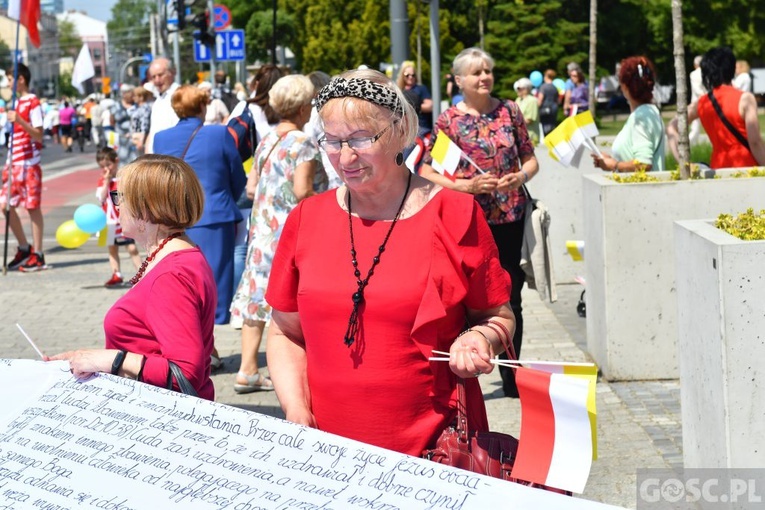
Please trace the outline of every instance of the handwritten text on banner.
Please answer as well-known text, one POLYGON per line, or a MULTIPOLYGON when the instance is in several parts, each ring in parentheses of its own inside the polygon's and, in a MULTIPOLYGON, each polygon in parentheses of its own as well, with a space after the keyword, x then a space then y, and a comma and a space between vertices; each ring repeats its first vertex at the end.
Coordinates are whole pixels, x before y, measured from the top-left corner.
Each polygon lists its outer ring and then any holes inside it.
POLYGON ((507 508, 607 508, 600 504, 550 493, 486 477, 393 452, 251 412, 197 399, 106 374, 81 383, 73 379, 66 364, 19 360, 0 360, 0 510, 29 508, 131 510, 154 508, 253 510, 324 509, 456 509, 483 508, 500 502, 507 508))

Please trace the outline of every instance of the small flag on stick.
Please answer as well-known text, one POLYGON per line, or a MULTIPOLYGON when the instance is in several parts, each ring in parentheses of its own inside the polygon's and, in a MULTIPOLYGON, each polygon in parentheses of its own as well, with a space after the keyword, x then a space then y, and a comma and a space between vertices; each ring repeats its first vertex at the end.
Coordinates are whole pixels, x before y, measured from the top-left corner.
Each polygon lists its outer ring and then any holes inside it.
POLYGON ((71 83, 82 95, 85 91, 83 83, 95 76, 95 72, 89 49, 87 44, 83 44, 83 45, 75 62, 72 74, 71 83))
POLYGON ((596 403, 597 366, 592 363, 587 364, 583 363, 571 364, 566 363, 556 364, 528 362, 523 364, 527 368, 555 374, 560 374, 577 377, 589 381, 589 386, 587 400, 587 409, 589 417, 592 441, 592 459, 597 461, 597 425, 596 420, 597 416, 596 403))
POLYGON ((9 18, 17 20, 27 29, 29 38, 32 43, 35 47, 40 47, 41 43, 38 26, 41 11, 40 0, 10 0, 7 5, 8 7, 7 14, 9 18))
POLYGON ((576 155, 582 147, 586 147, 600 155, 600 153, 591 138, 597 136, 599 132, 590 111, 585 111, 575 116, 566 118, 562 123, 546 136, 544 142, 551 156, 566 166, 578 166, 576 155))
POLYGON ((455 180, 454 173, 458 166, 463 152, 443 131, 439 131, 434 145, 431 151, 432 161, 432 165, 435 170, 453 181, 455 180))
POLYGON ((590 391, 590 381, 574 376, 520 367, 515 373, 521 401, 521 413, 522 419, 519 445, 512 476, 521 480, 538 483, 578 493, 583 492, 591 468, 593 452, 591 425, 587 404, 590 391))

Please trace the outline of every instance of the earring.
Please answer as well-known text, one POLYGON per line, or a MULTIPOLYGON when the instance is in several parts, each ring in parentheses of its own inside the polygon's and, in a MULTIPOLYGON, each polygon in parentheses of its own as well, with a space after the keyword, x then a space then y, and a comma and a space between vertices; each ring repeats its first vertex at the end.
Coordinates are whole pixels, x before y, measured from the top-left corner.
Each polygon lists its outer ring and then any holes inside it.
POLYGON ((398 152, 395 157, 395 161, 398 166, 400 166, 403 164, 404 160, 404 156, 402 152, 398 152))

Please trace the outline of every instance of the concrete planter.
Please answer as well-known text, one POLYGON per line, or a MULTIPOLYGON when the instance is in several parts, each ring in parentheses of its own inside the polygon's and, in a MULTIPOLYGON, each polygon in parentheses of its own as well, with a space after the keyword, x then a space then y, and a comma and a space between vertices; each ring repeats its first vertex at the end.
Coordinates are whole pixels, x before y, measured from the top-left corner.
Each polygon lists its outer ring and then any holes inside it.
POLYGON ((649 380, 675 378, 679 376, 677 360, 677 338, 673 225, 675 220, 716 217, 720 213, 740 212, 748 207, 765 208, 765 178, 728 178, 734 171, 722 170, 716 173, 724 178, 687 181, 669 181, 669 172, 650 173, 663 181, 656 183, 616 183, 603 174, 583 176, 585 260, 587 285, 587 337, 588 349, 608 380, 649 380))
POLYGON ((541 146, 536 148, 536 154, 541 170, 528 186, 531 195, 543 201, 548 208, 552 219, 549 233, 553 254, 555 282, 559 284, 573 283, 578 275, 584 275, 585 268, 583 262, 574 262, 566 252, 565 243, 569 240, 584 240, 582 205, 582 176, 598 171, 592 164, 588 154, 583 155, 580 167, 565 167, 551 159, 545 146, 541 146))
POLYGON ((714 227, 711 221, 692 220, 675 222, 676 269, 682 416, 684 463, 687 468, 749 468, 762 467, 765 456, 765 369, 762 365, 765 355, 765 315, 763 311, 765 300, 765 241, 742 241, 714 227))

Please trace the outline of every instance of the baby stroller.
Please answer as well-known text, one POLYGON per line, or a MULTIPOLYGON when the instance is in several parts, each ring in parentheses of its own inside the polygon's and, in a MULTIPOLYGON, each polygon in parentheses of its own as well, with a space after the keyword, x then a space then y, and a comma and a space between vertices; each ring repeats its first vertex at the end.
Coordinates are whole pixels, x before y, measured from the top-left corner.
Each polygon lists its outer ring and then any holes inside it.
MULTIPOLYGON (((582 261, 584 258, 584 241, 575 240, 566 241, 567 251, 574 261, 582 261)), ((579 300, 576 307, 577 314, 581 317, 586 317, 586 312, 585 289, 581 292, 579 300)), ((584 287, 586 284, 585 278, 581 276, 578 276, 574 279, 584 287)))

